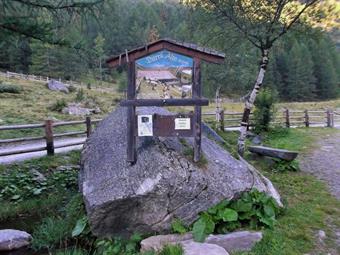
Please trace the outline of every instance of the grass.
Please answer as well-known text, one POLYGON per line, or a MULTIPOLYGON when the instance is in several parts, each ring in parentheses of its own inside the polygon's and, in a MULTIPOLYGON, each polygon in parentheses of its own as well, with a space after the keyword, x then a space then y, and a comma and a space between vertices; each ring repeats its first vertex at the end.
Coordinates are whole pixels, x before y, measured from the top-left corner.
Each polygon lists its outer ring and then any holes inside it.
MULTIPOLYGON (((337 249, 333 241, 335 237, 332 228, 340 228, 340 202, 329 193, 325 184, 314 177, 302 172, 273 172, 265 161, 258 160, 252 162, 260 171, 272 181, 280 193, 287 207, 283 216, 279 218, 276 226, 272 229, 268 229, 264 230, 264 237, 262 241, 256 245, 251 252, 241 253, 235 254, 252 255, 264 255, 268 254, 283 255, 289 255, 304 254, 312 252, 311 254, 326 254, 331 250, 340 253, 339 246, 337 249), (316 238, 316 232, 319 230, 324 230, 329 238, 329 241, 323 246, 318 245, 316 238)), ((314 143, 317 137, 326 136, 334 132, 339 132, 331 129, 311 128, 309 129, 290 129, 289 131, 277 132, 272 132, 266 135, 265 142, 266 145, 299 151, 304 153, 316 146, 314 143)))
MULTIPOLYGON (((64 101, 68 103, 76 101, 76 92, 67 94, 49 90, 44 82, 35 82, 19 79, 11 79, 7 80, 0 76, 0 83, 5 82, 10 85, 13 84, 20 86, 21 88, 20 94, 0 93, 0 125, 5 125, 31 123, 40 123, 46 119, 50 118, 61 121, 68 120, 77 120, 82 119, 85 117, 67 115, 60 112, 52 110, 55 105, 59 102, 64 101)), ((86 89, 86 85, 84 83, 84 98, 86 98, 90 101, 95 101, 99 106, 102 112, 93 116, 96 118, 101 118, 107 115, 115 106, 121 95, 114 90, 117 85, 113 85, 112 88, 98 88, 86 89)), ((0 139, 12 138, 17 137, 35 135, 42 135, 42 129, 34 129, 36 130, 8 131, 4 131, 0 132, 0 139)), ((68 130, 70 131, 79 130, 79 127, 63 127, 59 130, 68 130)))

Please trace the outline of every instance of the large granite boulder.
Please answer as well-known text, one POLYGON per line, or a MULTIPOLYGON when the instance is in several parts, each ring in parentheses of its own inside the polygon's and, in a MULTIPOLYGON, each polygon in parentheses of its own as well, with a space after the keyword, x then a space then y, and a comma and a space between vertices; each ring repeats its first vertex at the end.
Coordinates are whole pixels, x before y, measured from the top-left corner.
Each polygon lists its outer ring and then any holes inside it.
MULTIPOLYGON (((126 161, 126 133, 127 127, 126 118, 127 110, 123 108, 118 108, 99 124, 94 132, 86 142, 82 152, 79 185, 84 198, 89 221, 93 232, 96 236, 107 236, 118 235, 127 236, 134 232, 143 233, 166 233, 170 228, 172 222, 176 217, 186 224, 191 224, 197 217, 198 213, 207 209, 224 199, 231 199, 254 187, 262 191, 272 192, 276 198, 278 195, 272 185, 244 161, 237 160, 226 151, 213 141, 204 136, 202 138, 202 150, 207 163, 200 167, 185 156, 183 152, 192 141, 188 138, 185 142, 177 138, 138 138, 138 159, 136 164, 131 166, 126 161)), ((155 112, 164 114, 168 112, 161 108, 140 108, 136 111, 147 113, 155 112)))
POLYGON ((69 93, 69 91, 68 86, 61 82, 52 79, 48 81, 47 85, 48 89, 55 91, 61 91, 59 92, 69 93))

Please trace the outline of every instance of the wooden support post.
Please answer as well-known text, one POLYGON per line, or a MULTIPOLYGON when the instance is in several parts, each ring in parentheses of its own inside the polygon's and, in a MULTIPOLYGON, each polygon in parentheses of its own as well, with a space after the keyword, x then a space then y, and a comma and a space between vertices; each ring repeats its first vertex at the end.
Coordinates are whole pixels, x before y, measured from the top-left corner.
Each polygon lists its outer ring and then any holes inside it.
POLYGON ((291 127, 290 126, 290 118, 289 111, 288 107, 285 111, 285 123, 287 128, 291 127))
MULTIPOLYGON (((201 106, 196 105, 194 111, 194 162, 198 162, 200 160, 201 156, 201 106)), ((192 91, 193 97, 194 99, 201 98, 201 63, 200 59, 196 58, 194 58, 193 77, 193 87, 192 91)))
MULTIPOLYGON (((128 106, 127 113, 127 161, 132 164, 136 163, 137 158, 136 153, 136 136, 135 132, 136 128, 136 107, 134 106, 128 106)), ((128 63, 128 82, 127 95, 127 99, 135 99, 135 62, 134 61, 128 63)))
POLYGON ((88 116, 86 118, 86 132, 88 138, 92 132, 92 125, 91 118, 92 117, 88 116))
POLYGON ((327 126, 328 127, 333 127, 333 122, 334 124, 333 118, 335 118, 331 115, 333 115, 331 110, 329 108, 326 112, 327 126))
POLYGON ((309 123, 310 125, 309 121, 309 117, 308 110, 305 110, 304 113, 305 126, 308 127, 309 127, 309 123))
POLYGON ((224 110, 222 109, 219 114, 220 114, 219 119, 220 125, 220 129, 221 131, 225 131, 224 128, 224 110))
POLYGON ((53 130, 53 121, 51 120, 46 120, 45 123, 45 135, 46 145, 47 155, 54 155, 54 147, 53 130))

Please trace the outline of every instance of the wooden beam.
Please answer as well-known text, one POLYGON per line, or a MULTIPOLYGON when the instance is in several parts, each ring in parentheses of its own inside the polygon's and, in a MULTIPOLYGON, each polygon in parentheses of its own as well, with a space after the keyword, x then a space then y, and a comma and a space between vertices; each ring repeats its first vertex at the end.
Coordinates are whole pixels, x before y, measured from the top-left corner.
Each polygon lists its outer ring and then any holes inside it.
POLYGON ((287 161, 291 161, 295 159, 297 157, 298 153, 298 152, 291 151, 287 150, 273 148, 261 146, 249 146, 248 150, 253 153, 254 153, 265 156, 282 159, 287 161))
POLYGON ((205 52, 193 49, 167 41, 160 41, 153 44, 151 44, 146 47, 142 47, 129 51, 128 54, 121 54, 117 56, 112 57, 107 60, 108 65, 113 68, 118 66, 123 65, 131 61, 134 61, 138 59, 158 51, 163 50, 167 50, 193 58, 198 58, 203 60, 209 62, 217 64, 221 64, 225 61, 223 56, 219 56, 205 52))
MULTIPOLYGON (((135 119, 136 111, 136 107, 132 105, 130 105, 129 107, 128 105, 127 116, 127 161, 133 165, 136 161, 137 157, 136 156, 136 137, 135 133, 136 127, 136 117, 135 119)), ((135 62, 129 62, 128 65, 128 81, 127 96, 128 100, 134 100, 135 98, 135 83, 136 77, 135 62)))
POLYGON ((122 106, 205 106, 209 105, 209 100, 204 98, 193 98, 191 99, 134 99, 122 100, 120 104, 122 106))
MULTIPOLYGON (((200 160, 201 156, 201 106, 199 105, 195 105, 194 114, 194 162, 198 162, 200 160)), ((192 91, 193 99, 200 99, 202 93, 201 88, 201 62, 199 58, 194 58, 193 77, 193 86, 192 91)))

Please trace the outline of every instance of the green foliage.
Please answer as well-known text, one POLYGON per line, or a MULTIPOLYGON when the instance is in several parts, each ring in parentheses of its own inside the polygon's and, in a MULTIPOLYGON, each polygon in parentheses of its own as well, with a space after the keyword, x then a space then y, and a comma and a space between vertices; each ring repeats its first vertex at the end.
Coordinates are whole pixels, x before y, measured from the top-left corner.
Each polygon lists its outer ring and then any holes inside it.
POLYGON ((206 212, 201 213, 199 219, 193 224, 193 234, 195 241, 202 242, 205 240, 206 236, 212 233, 218 233, 222 234, 234 230, 243 226, 248 226, 254 229, 262 226, 272 228, 276 220, 276 216, 279 214, 280 210, 274 199, 263 192, 262 193, 254 189, 249 192, 244 192, 239 199, 230 201, 224 201, 207 210, 206 212))
POLYGON ((265 88, 259 93, 255 102, 255 107, 256 107, 254 112, 255 126, 255 132, 259 133, 263 131, 267 131, 269 130, 270 122, 272 121, 274 114, 274 105, 276 101, 276 95, 269 89, 265 88))
POLYGON ((139 234, 133 234, 129 240, 124 240, 120 238, 99 240, 96 245, 97 250, 99 254, 106 255, 134 255, 138 253, 139 246, 139 242, 143 239, 142 238, 139 234))
POLYGON ((5 83, 0 83, 0 93, 8 93, 17 94, 21 93, 22 89, 20 86, 16 85, 9 84, 5 83))
POLYGON ((62 251, 58 251, 57 250, 56 255, 94 255, 87 251, 81 249, 73 248, 71 249, 66 249, 62 251))
POLYGON ((85 98, 85 94, 83 88, 81 88, 77 90, 77 93, 75 99, 76 102, 80 102, 84 100, 85 98))
POLYGON ((274 166, 272 168, 274 172, 278 172, 293 171, 299 171, 299 162, 297 160, 289 161, 282 160, 278 159, 273 159, 275 162, 274 166))
POLYGON ((35 249, 51 249, 60 247, 64 247, 67 241, 77 238, 82 238, 82 242, 91 242, 92 238, 90 235, 90 230, 87 219, 85 215, 85 211, 81 195, 76 193, 66 205, 64 209, 59 215, 45 218, 41 224, 34 230, 33 234, 33 238, 32 247, 35 249))
POLYGON ((77 170, 65 171, 58 171, 53 173, 46 178, 46 180, 42 180, 38 178, 32 173, 25 170, 13 171, 9 171, 0 175, 0 201, 4 201, 19 202, 29 198, 33 198, 44 195, 53 191, 57 192, 59 190, 77 190, 77 170))
POLYGON ((188 232, 188 228, 182 223, 180 219, 176 219, 172 222, 171 227, 172 231, 175 233, 183 234, 187 232, 188 232))
POLYGON ((168 245, 164 246, 164 247, 159 254, 160 255, 183 255, 184 253, 183 248, 179 245, 168 245))
POLYGON ((58 100, 49 107, 51 111, 62 112, 62 111, 66 106, 67 108, 67 103, 65 99, 61 98, 63 99, 56 99, 58 100))

